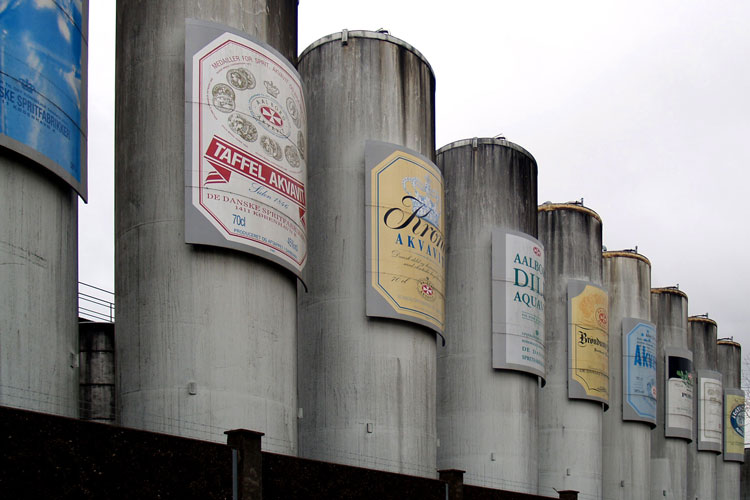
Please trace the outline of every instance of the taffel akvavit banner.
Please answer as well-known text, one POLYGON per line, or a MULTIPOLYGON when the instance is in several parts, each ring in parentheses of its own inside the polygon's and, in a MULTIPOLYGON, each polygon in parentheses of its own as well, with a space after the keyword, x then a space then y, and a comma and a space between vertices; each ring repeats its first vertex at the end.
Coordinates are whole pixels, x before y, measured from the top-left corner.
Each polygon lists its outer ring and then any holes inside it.
POLYGON ((246 35, 212 23, 188 20, 186 26, 186 110, 187 117, 186 143, 186 242, 228 247, 258 255, 278 263, 300 275, 307 259, 306 132, 306 110, 300 77, 290 63, 271 47, 246 35))

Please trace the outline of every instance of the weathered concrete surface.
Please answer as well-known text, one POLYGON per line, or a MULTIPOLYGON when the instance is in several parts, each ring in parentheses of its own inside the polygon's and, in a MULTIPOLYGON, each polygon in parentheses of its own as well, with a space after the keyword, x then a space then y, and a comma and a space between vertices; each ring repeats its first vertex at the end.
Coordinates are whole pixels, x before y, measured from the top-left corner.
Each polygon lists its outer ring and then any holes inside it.
POLYGON ((0 405, 76 417, 78 410, 78 362, 77 290, 78 268, 77 243, 77 195, 68 185, 42 167, 10 150, 0 147, 0 209, 3 219, 0 225, 0 405))
POLYGON ((309 228, 307 276, 308 292, 299 291, 299 395, 303 416, 299 422, 300 456, 391 471, 435 477, 436 438, 435 419, 436 367, 436 338, 432 330, 407 322, 365 316, 365 157, 365 140, 377 140, 399 144, 434 159, 434 77, 430 66, 414 48, 386 34, 369 32, 344 32, 325 37, 308 47, 299 57, 299 69, 307 92, 309 143, 308 174, 309 228))
POLYGON ((603 252, 603 268, 604 284, 609 293, 609 357, 610 389, 609 410, 603 414, 603 484, 604 498, 615 500, 644 499, 649 497, 651 474, 650 460, 651 446, 651 427, 647 422, 623 421, 623 337, 624 333, 622 322, 624 318, 635 318, 651 322, 650 304, 651 272, 650 262, 642 255, 632 252, 603 252))
POLYGON ((246 428, 265 433, 264 449, 284 453, 296 454, 296 280, 290 273, 265 260, 229 250, 184 244, 185 18, 192 18, 225 24, 266 41, 290 59, 296 55, 297 9, 295 0, 143 1, 119 0, 117 6, 116 121, 116 199, 115 222, 118 389, 121 423, 128 426, 215 441, 225 441, 224 430, 246 428))
POLYGON ((665 348, 689 349, 687 313, 688 302, 687 295, 674 288, 657 288, 651 290, 651 317, 657 331, 657 425, 651 432, 651 463, 652 469, 651 500, 681 500, 687 497, 687 455, 689 442, 683 439, 665 437, 665 403, 666 367, 665 348))
POLYGON ((544 246, 546 259, 545 284, 545 312, 547 383, 540 391, 539 418, 539 462, 539 495, 556 496, 555 490, 577 490, 585 498, 602 498, 602 405, 593 401, 575 400, 568 398, 568 299, 567 288, 569 280, 583 280, 602 286, 602 223, 598 215, 588 208, 575 204, 545 204, 538 207, 539 237, 544 246))
POLYGON ((438 346, 438 465, 439 469, 462 469, 465 483, 533 494, 537 493, 538 457, 537 430, 538 414, 538 379, 534 375, 492 368, 492 228, 506 228, 537 237, 537 165, 532 156, 517 145, 501 139, 460 140, 438 150, 437 161, 444 173, 446 192, 448 262, 446 304, 446 346, 438 346))

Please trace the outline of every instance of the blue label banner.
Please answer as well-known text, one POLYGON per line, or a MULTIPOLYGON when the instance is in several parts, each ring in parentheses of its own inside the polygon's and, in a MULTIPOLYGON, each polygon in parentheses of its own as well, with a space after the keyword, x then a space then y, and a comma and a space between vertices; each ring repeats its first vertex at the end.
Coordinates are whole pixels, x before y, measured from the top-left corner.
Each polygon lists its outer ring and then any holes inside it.
POLYGON ((625 318, 622 323, 623 333, 623 420, 643 421, 655 425, 656 421, 656 399, 657 395, 656 380, 656 330, 655 325, 649 322, 635 318, 625 318))
POLYGON ((0 2, 0 144, 14 150, 44 166, 62 178, 85 198, 86 192, 86 89, 85 80, 87 51, 86 42, 86 24, 87 4, 82 0, 33 1, 0 2))

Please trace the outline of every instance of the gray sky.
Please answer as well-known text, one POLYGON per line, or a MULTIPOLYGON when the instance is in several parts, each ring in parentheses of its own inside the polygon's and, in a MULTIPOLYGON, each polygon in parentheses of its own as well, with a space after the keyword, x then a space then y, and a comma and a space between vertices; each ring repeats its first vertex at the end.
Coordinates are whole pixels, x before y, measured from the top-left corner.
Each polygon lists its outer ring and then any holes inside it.
MULTIPOLYGON (((746 214, 750 158, 750 34, 750 2, 740 1, 503 1, 385 1, 369 2, 301 0, 299 7, 299 52, 319 38, 342 29, 386 29, 422 52, 435 70, 437 148, 458 139, 502 135, 532 152, 539 165, 539 201, 567 202, 581 198, 603 218, 604 243, 610 251, 635 247, 652 261, 652 286, 678 285, 689 296, 689 314, 707 313, 718 323, 719 337, 730 337, 749 346, 744 284, 750 282, 750 267, 743 250, 748 245, 746 214)), ((114 66, 115 0, 90 1, 89 66, 89 204, 80 209, 80 280, 112 291, 114 287, 113 214, 114 66)))

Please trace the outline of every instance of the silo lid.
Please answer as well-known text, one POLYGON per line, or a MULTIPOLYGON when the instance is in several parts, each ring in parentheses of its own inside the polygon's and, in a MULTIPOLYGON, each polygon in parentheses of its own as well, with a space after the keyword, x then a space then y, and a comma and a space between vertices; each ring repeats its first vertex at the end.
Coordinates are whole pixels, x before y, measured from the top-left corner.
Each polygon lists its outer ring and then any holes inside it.
POLYGON ((430 63, 421 52, 411 45, 404 41, 391 35, 385 30, 374 31, 364 30, 357 30, 351 31, 346 29, 339 32, 330 34, 317 40, 312 43, 299 54, 298 61, 304 57, 310 52, 320 46, 339 40, 343 43, 347 43, 348 39, 356 38, 373 39, 386 41, 402 47, 416 55, 428 68, 434 81, 435 79, 435 74, 430 63))
POLYGON ((521 146, 509 141, 503 137, 490 137, 488 138, 475 138, 458 140, 447 144, 437 150, 436 154, 441 154, 451 149, 469 146, 475 148, 480 145, 494 145, 503 146, 517 151, 529 157, 536 166, 536 161, 531 153, 521 146))

